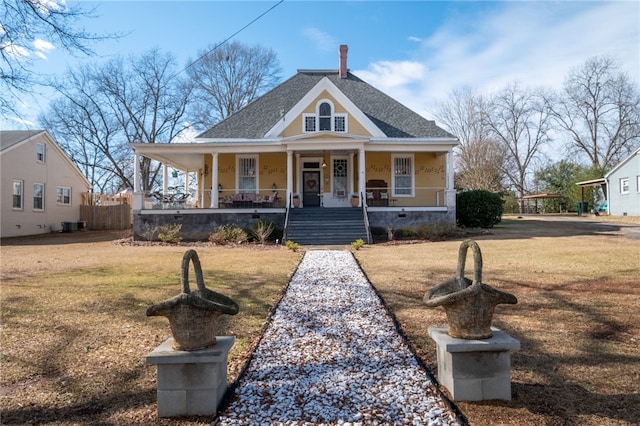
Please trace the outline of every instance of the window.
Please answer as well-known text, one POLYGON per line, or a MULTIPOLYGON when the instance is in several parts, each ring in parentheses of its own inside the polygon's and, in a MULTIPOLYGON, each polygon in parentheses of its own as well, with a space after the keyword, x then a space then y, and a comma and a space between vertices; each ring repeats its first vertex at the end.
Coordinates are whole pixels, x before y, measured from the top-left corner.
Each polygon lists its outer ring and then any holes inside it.
POLYGON ((331 131, 331 123, 332 109, 330 104, 326 102, 320 103, 319 112, 319 131, 331 131))
POLYGON ((16 210, 23 210, 23 181, 13 181, 13 197, 12 208, 16 210))
POLYGON ((629 193, 629 179, 627 178, 621 178, 620 181, 620 193, 624 194, 629 193))
POLYGON ((637 192, 639 192, 640 194, 640 175, 638 176, 637 177, 637 189, 636 187, 637 192))
POLYGON ((44 184, 36 183, 33 187, 33 209, 36 210, 44 210, 44 184))
POLYGON ((347 132, 347 114, 335 114, 332 102, 327 100, 322 100, 317 105, 317 114, 303 114, 303 132, 307 133, 311 132, 322 131, 347 132))
POLYGON ((414 196, 413 173, 412 168, 413 158, 412 156, 393 156, 393 192, 394 196, 414 196))
POLYGON ((238 157, 238 188, 240 193, 256 193, 258 188, 257 173, 257 156, 250 157, 238 157))
POLYGON ((71 205, 71 188, 67 187, 57 187, 56 191, 57 197, 57 203, 60 204, 67 205, 71 205))
POLYGON ((316 130, 316 117, 313 115, 306 115, 304 118, 305 121, 304 132, 315 132, 316 130))
POLYGON ((45 162, 45 158, 46 148, 44 144, 37 144, 36 147, 36 157, 37 161, 43 163, 45 162))
POLYGON ((336 197, 347 197, 348 178, 347 159, 337 159, 337 158, 333 160, 333 195, 336 197))

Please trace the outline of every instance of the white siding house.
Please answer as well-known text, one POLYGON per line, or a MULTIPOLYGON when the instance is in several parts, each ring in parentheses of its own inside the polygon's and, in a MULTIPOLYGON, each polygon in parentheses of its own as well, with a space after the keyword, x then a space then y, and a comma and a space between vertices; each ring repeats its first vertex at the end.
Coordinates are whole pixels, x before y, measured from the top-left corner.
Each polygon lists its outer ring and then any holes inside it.
POLYGON ((26 236, 62 230, 62 222, 78 222, 83 193, 89 190, 90 184, 77 167, 54 140, 47 131, 0 131, 0 164, 1 182, 0 187, 1 237, 26 236))
POLYGON ((605 175, 607 186, 609 210, 609 214, 623 216, 640 216, 640 148, 638 148, 628 157, 615 166, 612 170, 605 175))

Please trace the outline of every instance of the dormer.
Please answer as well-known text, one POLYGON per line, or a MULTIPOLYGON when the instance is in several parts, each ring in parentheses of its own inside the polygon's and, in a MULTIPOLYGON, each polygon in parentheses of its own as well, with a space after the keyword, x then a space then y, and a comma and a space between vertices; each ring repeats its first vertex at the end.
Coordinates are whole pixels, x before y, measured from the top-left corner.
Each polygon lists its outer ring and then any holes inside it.
POLYGON ((330 132, 343 133, 348 132, 348 124, 347 120, 348 116, 346 113, 336 113, 334 105, 332 101, 328 99, 320 99, 316 104, 315 113, 308 113, 302 114, 302 133, 330 132))

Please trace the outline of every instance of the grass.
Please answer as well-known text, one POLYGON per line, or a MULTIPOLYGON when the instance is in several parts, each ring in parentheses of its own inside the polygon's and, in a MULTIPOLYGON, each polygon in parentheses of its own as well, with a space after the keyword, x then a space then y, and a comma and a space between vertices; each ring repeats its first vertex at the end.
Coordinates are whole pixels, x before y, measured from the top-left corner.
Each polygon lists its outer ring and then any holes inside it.
MULTIPOLYGON (((155 368, 145 364, 144 356, 171 335, 166 318, 145 317, 146 307, 180 292, 180 262, 187 247, 166 245, 134 246, 112 244, 115 234, 73 233, 2 241, 1 325, 1 400, 2 424, 208 425, 212 418, 158 419, 156 415, 155 368)), ((519 219, 512 217, 490 231, 468 234, 479 242, 484 258, 483 282, 517 295, 518 305, 498 305, 493 323, 522 342, 522 350, 512 354, 512 401, 461 402, 457 404, 472 425, 504 424, 513 425, 628 425, 640 423, 640 358, 640 301, 638 241, 623 237, 619 225, 609 222, 597 227, 590 223, 519 219)), ((426 290, 454 275, 460 240, 366 245, 353 253, 394 314, 425 364, 436 372, 435 348, 426 331, 431 326, 447 326, 442 309, 426 309, 420 301, 426 290)), ((257 246, 233 248, 197 245, 207 287, 232 297, 242 307, 238 316, 222 316, 220 334, 237 336, 230 358, 229 381, 235 379, 250 352, 272 307, 277 303, 302 254, 283 247, 257 246)), ((473 272, 469 257, 466 276, 473 272)))

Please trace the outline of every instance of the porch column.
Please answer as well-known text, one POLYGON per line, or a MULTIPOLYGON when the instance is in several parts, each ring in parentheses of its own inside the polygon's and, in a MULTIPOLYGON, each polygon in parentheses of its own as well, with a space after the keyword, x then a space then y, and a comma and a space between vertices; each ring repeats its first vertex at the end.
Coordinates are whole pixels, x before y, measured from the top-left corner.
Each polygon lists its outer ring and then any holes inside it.
POLYGON ((134 210, 141 210, 145 204, 145 195, 141 188, 140 163, 140 155, 134 153, 134 164, 133 187, 133 204, 132 206, 134 210))
POLYGON ((212 177, 211 202, 211 208, 219 208, 219 198, 218 185, 219 181, 218 172, 218 158, 219 154, 215 151, 212 155, 213 159, 212 160, 212 171, 211 169, 212 177))
POLYGON ((141 192, 140 181, 140 157, 138 154, 134 154, 134 183, 133 181, 134 192, 141 192))
POLYGON ((290 206, 290 202, 293 186, 293 155, 292 151, 287 150, 287 176, 286 195, 285 193, 286 201, 285 205, 288 209, 290 206))
POLYGON ((454 157, 452 151, 448 151, 446 155, 446 177, 445 200, 445 205, 448 211, 455 211, 456 203, 456 192, 454 186, 454 157))
POLYGON ((167 194, 168 192, 168 173, 169 167, 166 165, 168 164, 163 164, 163 194, 167 194))
POLYGON ((363 206, 363 199, 366 189, 366 185, 365 178, 366 180, 365 165, 365 151, 364 147, 359 148, 358 155, 359 177, 358 182, 358 194, 360 198, 359 202, 359 206, 363 206))

